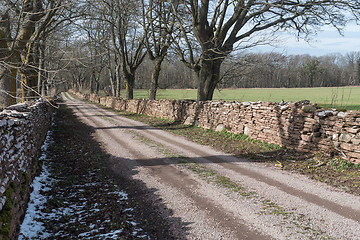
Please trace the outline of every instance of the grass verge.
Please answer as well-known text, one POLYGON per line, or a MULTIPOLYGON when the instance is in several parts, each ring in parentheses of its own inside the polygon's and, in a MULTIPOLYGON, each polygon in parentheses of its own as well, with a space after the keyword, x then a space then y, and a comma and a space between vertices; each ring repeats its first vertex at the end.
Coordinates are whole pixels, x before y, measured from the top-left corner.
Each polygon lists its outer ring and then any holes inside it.
POLYGON ((126 112, 117 112, 119 115, 136 120, 185 137, 190 140, 204 145, 208 145, 216 149, 233 155, 240 158, 245 158, 255 162, 262 162, 269 166, 274 166, 284 170, 299 173, 307 176, 311 178, 345 190, 350 193, 360 195, 360 166, 349 162, 337 156, 332 156, 334 152, 322 152, 315 154, 301 152, 281 147, 277 145, 251 139, 245 135, 232 134, 224 131, 218 132, 181 124, 182 123, 126 112))
MULTIPOLYGON (((162 153, 179 166, 194 173, 208 183, 211 183, 229 192, 234 193, 251 200, 255 204, 259 204, 261 209, 258 213, 260 215, 273 215, 281 217, 281 224, 287 228, 293 228, 307 239, 333 239, 332 237, 324 235, 324 233, 318 226, 313 226, 311 222, 302 215, 295 214, 291 209, 287 209, 268 199, 261 197, 254 191, 248 189, 238 182, 234 181, 227 177, 220 174, 215 170, 209 168, 203 164, 195 162, 189 158, 179 155, 174 154, 171 150, 159 143, 154 143, 153 141, 134 131, 128 131, 132 134, 139 140, 149 146, 157 149, 158 152, 162 153)), ((240 138, 244 140, 248 138, 240 138)))

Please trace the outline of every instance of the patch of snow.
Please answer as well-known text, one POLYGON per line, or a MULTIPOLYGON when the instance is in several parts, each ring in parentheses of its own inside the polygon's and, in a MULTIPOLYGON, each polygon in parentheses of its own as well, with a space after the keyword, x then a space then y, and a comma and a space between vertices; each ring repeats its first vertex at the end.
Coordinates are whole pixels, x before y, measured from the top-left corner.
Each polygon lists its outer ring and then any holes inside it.
MULTIPOLYGON (((51 234, 46 232, 42 222, 37 220, 45 217, 45 213, 42 213, 43 205, 48 199, 40 193, 49 187, 46 185, 50 184, 49 179, 50 174, 47 167, 43 164, 42 169, 40 176, 36 177, 31 185, 34 191, 31 193, 29 202, 25 216, 23 221, 20 227, 19 240, 26 239, 47 239, 51 234)), ((41 149, 46 150, 51 142, 51 131, 49 131, 44 143, 41 149)), ((46 153, 44 150, 39 160, 42 160, 46 158, 46 153)))
MULTIPOLYGON (((51 210, 54 212, 52 213, 64 215, 69 215, 74 213, 74 210, 68 207, 67 208, 63 208, 55 209, 51 210)), ((54 218, 56 216, 55 214, 54 218)))
POLYGON ((118 200, 128 200, 128 196, 127 193, 126 193, 122 191, 114 191, 116 192, 111 192, 108 194, 112 194, 117 196, 121 198, 118 200))
POLYGON ((106 234, 103 234, 99 235, 99 238, 110 239, 118 239, 118 234, 121 234, 123 230, 121 229, 119 230, 115 230, 110 232, 106 234))
POLYGON ((134 226, 138 225, 137 224, 136 222, 130 221, 129 223, 134 226))
POLYGON ((4 186, 1 186, 0 189, 0 194, 4 194, 4 193, 6 190, 4 186))
POLYGON ((1 198, 0 199, 0 212, 2 208, 3 207, 6 201, 6 197, 5 196, 1 198))
POLYGON ((144 230, 140 228, 136 228, 138 229, 134 229, 136 230, 132 232, 132 235, 138 239, 143 238, 149 239, 147 235, 143 234, 145 235, 138 235, 138 233, 143 231, 144 230))
MULTIPOLYGON (((49 171, 50 167, 46 166, 48 156, 47 155, 47 150, 52 141, 50 130, 42 147, 42 153, 40 160, 44 162, 40 176, 36 177, 32 183, 33 191, 30 196, 30 200, 28 206, 23 222, 20 227, 19 240, 26 239, 55 239, 67 239, 70 237, 65 231, 59 231, 55 234, 46 231, 45 227, 43 222, 56 219, 66 215, 72 216, 66 224, 80 224, 88 226, 88 231, 77 235, 77 239, 119 239, 120 234, 124 231, 121 229, 115 230, 102 234, 99 232, 105 229, 100 222, 94 219, 94 221, 90 223, 84 220, 92 216, 93 213, 101 212, 100 205, 96 203, 89 208, 87 198, 81 198, 81 202, 65 207, 61 207, 54 209, 49 213, 45 213, 45 209, 44 205, 48 200, 50 198, 42 194, 43 193, 50 190, 52 184, 56 181, 51 175, 49 171)), ((122 191, 112 191, 107 194, 117 196, 117 201, 119 202, 128 200, 128 194, 122 191)), ((74 195, 84 191, 86 187, 97 186, 98 182, 75 186, 77 191, 74 195)), ((139 225, 133 220, 131 213, 135 209, 131 208, 126 208, 123 213, 126 214, 130 217, 128 222, 133 226, 139 225)), ((144 234, 144 231, 140 228, 136 228, 132 233, 136 239, 140 239, 149 238, 145 235, 139 236, 136 234, 144 234)), ((109 218, 108 220, 103 221, 103 223, 112 222, 109 218)))
POLYGON ((89 235, 93 235, 93 233, 98 233, 98 231, 99 230, 95 229, 94 230, 87 232, 79 234, 78 237, 81 238, 88 237, 89 235))
POLYGON ((137 236, 137 238, 143 238, 150 239, 146 236, 148 235, 139 235, 141 236, 137 236))

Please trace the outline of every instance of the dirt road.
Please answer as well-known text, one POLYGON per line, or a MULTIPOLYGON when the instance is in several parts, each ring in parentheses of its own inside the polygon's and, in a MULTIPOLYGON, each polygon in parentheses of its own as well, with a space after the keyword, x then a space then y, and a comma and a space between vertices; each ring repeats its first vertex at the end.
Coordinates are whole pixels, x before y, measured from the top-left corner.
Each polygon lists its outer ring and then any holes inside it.
POLYGON ((75 99, 67 94, 63 94, 66 103, 82 121, 95 129, 96 138, 103 144, 105 150, 111 155, 110 164, 115 175, 142 182, 145 188, 150 189, 155 193, 148 196, 154 202, 159 201, 165 206, 158 214, 168 218, 172 231, 176 239, 360 239, 360 197, 351 195, 323 184, 308 179, 302 176, 289 173, 276 168, 265 167, 263 164, 250 162, 245 159, 240 159, 214 150, 206 146, 198 145, 183 138, 123 117, 115 113, 75 99))

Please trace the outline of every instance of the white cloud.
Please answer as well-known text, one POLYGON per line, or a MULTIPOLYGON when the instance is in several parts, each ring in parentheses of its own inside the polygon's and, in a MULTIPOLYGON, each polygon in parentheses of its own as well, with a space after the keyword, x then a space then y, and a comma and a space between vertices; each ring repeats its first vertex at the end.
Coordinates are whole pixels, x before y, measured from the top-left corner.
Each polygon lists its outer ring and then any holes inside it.
POLYGON ((297 40, 293 35, 287 34, 281 34, 283 40, 278 43, 276 48, 270 46, 258 47, 251 50, 253 52, 269 52, 273 51, 278 52, 282 52, 288 54, 306 54, 319 56, 324 55, 335 53, 340 53, 344 54, 349 52, 360 51, 360 26, 354 24, 347 26, 344 30, 342 37, 334 28, 326 27, 320 32, 316 36, 312 37, 312 39, 309 43, 301 39, 297 40))

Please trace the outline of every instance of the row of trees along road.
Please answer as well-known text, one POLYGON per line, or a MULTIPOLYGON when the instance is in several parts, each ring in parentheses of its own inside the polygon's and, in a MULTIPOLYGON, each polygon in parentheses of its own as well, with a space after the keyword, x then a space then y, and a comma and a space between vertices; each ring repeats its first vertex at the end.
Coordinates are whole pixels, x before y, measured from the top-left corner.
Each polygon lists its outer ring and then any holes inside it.
POLYGON ((42 85, 42 82, 48 81, 48 73, 45 69, 44 55, 46 50, 46 43, 56 31, 58 31, 73 19, 78 13, 71 10, 70 6, 76 4, 69 0, 60 1, 52 0, 10 0, 6 1, 0 1, 0 106, 6 106, 15 103, 17 95, 17 85, 21 87, 22 94, 22 98, 27 97, 31 98, 39 95, 37 87, 42 85))
MULTIPOLYGON (((136 72, 150 69, 146 76, 151 76, 150 87, 150 98, 155 99, 159 76, 174 75, 170 73, 163 74, 160 69, 170 69, 169 64, 181 62, 193 72, 188 77, 197 83, 187 84, 198 88, 198 100, 211 100, 215 89, 221 80, 234 81, 230 71, 233 66, 246 63, 254 66, 250 55, 246 55, 234 60, 240 51, 261 44, 269 44, 273 42, 277 32, 289 31, 302 38, 306 38, 316 32, 324 25, 330 25, 341 31, 348 21, 358 21, 360 4, 360 0, 349 0, 345 1, 329 0, 316 1, 312 0, 281 1, 273 0, 112 0, 75 1, 70 0, 9 0, 0 2, 0 101, 2 106, 10 105, 16 101, 16 86, 22 87, 22 99, 47 94, 45 90, 60 83, 66 87, 89 88, 93 93, 109 81, 112 95, 119 96, 122 83, 125 84, 127 99, 133 98, 133 90, 136 85, 136 72)), ((303 74, 310 80, 309 87, 317 84, 320 61, 316 60, 308 65, 307 70, 302 64, 303 74)), ((270 86, 278 86, 281 79, 295 80, 299 84, 288 84, 288 86, 300 86, 299 77, 289 76, 284 77, 278 66, 278 73, 271 72, 271 80, 276 75, 277 83, 272 80, 270 86)), ((250 68, 239 67, 235 71, 242 79, 246 79, 250 68)), ((240 88, 237 83, 231 84, 240 88)), ((178 71, 184 67, 176 67, 178 71)))

